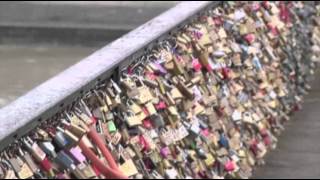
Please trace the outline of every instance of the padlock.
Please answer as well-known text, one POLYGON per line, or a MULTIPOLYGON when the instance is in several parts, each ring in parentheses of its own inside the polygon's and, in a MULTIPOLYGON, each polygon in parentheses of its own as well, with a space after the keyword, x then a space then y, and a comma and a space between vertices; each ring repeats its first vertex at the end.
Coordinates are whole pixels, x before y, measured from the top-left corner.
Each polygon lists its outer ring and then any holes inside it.
POLYGON ((122 136, 120 132, 117 131, 112 135, 111 142, 116 145, 120 143, 119 142, 121 141, 122 136))
POLYGON ((151 102, 150 102, 146 104, 145 107, 148 112, 148 115, 151 116, 157 113, 157 112, 153 103, 151 102))
POLYGON ((52 169, 52 164, 48 159, 46 156, 46 155, 41 149, 36 142, 33 142, 30 137, 27 137, 27 138, 23 140, 23 142, 26 147, 30 152, 35 160, 39 163, 42 169, 50 174, 50 176, 53 176, 52 169))
POLYGON ((20 148, 19 151, 20 156, 22 156, 22 160, 25 161, 25 162, 29 167, 33 174, 33 175, 38 174, 40 173, 40 169, 39 168, 32 158, 31 157, 29 153, 24 151, 20 148))
POLYGON ((128 100, 127 105, 134 114, 137 114, 142 112, 142 110, 141 106, 140 106, 133 101, 132 100, 128 100))
POLYGON ((165 126, 165 122, 162 116, 158 114, 155 114, 150 116, 151 122, 153 127, 158 128, 163 127, 165 126))
POLYGON ((132 111, 131 113, 130 111, 126 113, 125 118, 127 123, 130 127, 138 125, 141 125, 142 124, 142 120, 144 119, 142 119, 138 116, 136 116, 132 111))
MULTIPOLYGON (((31 176, 35 176, 34 175, 32 171, 28 165, 28 164, 22 161, 20 157, 17 158, 20 168, 18 169, 20 170, 15 172, 17 173, 19 178, 22 179, 27 179, 33 177, 31 176)), ((12 167, 14 167, 13 165, 12 167)))
POLYGON ((93 169, 90 165, 86 165, 86 164, 81 163, 77 165, 77 168, 81 171, 82 171, 85 178, 88 179, 96 179, 96 174, 93 169))
POLYGON ((125 175, 129 177, 135 175, 139 173, 135 165, 132 160, 127 160, 122 164, 120 166, 120 170, 125 173, 125 175))
POLYGON ((42 150, 49 156, 53 158, 56 158, 57 154, 55 149, 56 149, 54 145, 50 142, 42 142, 39 144, 42 150))
POLYGON ((59 164, 60 166, 61 167, 65 169, 71 168, 72 165, 74 165, 74 160, 68 155, 63 151, 59 151, 61 152, 58 152, 56 158, 55 157, 55 162, 59 164))

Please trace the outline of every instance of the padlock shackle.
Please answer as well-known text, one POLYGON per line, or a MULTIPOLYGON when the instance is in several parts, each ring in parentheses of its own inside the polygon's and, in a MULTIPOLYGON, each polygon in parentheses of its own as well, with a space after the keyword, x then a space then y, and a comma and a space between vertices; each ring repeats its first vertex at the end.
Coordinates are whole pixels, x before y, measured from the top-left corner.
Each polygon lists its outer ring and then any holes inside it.
POLYGON ((0 162, 0 166, 3 167, 3 165, 7 166, 4 168, 7 169, 7 170, 13 167, 12 166, 7 160, 6 160, 2 158, 1 158, 0 162))

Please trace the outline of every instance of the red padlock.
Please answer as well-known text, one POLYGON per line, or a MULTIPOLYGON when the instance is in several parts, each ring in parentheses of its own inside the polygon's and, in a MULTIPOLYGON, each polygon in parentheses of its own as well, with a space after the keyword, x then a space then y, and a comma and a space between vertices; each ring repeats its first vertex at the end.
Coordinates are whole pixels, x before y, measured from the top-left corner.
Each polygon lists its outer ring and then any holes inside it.
POLYGON ((223 79, 225 79, 225 80, 230 78, 229 73, 230 73, 230 69, 226 67, 223 67, 222 70, 223 79))
POLYGON ((258 154, 258 143, 257 139, 253 139, 251 142, 250 147, 250 149, 255 156, 259 155, 258 154))
POLYGON ((281 20, 287 24, 291 22, 291 15, 288 8, 285 4, 286 3, 281 1, 279 5, 280 13, 279 12, 280 16, 280 20, 281 20))
POLYGON ((143 120, 143 126, 148 129, 152 129, 153 127, 151 122, 150 119, 146 118, 148 119, 143 120))
POLYGON ((205 66, 207 71, 210 72, 214 71, 213 70, 213 69, 210 64, 209 64, 205 66))
POLYGON ((270 146, 272 142, 270 137, 266 129, 262 129, 261 128, 260 133, 263 139, 263 141, 266 146, 270 146))
POLYGON ((140 135, 139 138, 139 142, 142 146, 143 147, 143 151, 149 151, 151 149, 150 146, 143 136, 144 135, 140 135))
POLYGON ((128 75, 132 75, 133 73, 133 68, 132 67, 128 67, 127 69, 127 73, 128 75))
POLYGON ((271 5, 270 7, 269 1, 264 1, 263 0, 262 5, 265 9, 270 9, 271 5))
POLYGON ((215 25, 218 26, 219 26, 223 25, 223 21, 221 17, 212 17, 213 20, 215 25))

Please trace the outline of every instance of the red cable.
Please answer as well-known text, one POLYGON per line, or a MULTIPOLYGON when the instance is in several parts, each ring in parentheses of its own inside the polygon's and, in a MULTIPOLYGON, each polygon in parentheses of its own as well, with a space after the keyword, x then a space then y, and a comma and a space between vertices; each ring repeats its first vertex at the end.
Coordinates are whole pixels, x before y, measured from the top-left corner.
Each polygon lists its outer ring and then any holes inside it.
POLYGON ((99 135, 96 131, 95 129, 91 128, 88 134, 89 137, 91 138, 101 151, 104 157, 105 157, 109 164, 111 168, 119 171, 118 167, 112 155, 108 149, 106 148, 105 144, 102 140, 99 135))
MULTIPOLYGON (((88 135, 98 147, 101 151, 103 155, 106 159, 111 168, 120 172, 120 171, 112 155, 108 149, 105 145, 105 144, 98 133, 97 132, 95 127, 93 126, 91 126, 90 131, 89 129, 88 135)), ((96 118, 92 117, 95 125, 97 122, 96 118)))
POLYGON ((121 173, 122 172, 110 168, 104 165, 90 148, 88 148, 82 138, 79 143, 79 147, 81 148, 83 153, 84 153, 87 158, 91 160, 93 164, 95 164, 98 170, 106 177, 112 179, 129 179, 121 173))
POLYGON ((90 148, 86 146, 86 144, 82 138, 79 142, 79 146, 86 157, 92 161, 92 162, 103 175, 108 178, 115 179, 128 179, 128 177, 123 174, 118 167, 112 155, 105 145, 105 144, 96 130, 92 125, 91 128, 87 127, 82 127, 86 129, 88 133, 87 134, 91 139, 98 147, 107 161, 110 167, 104 165, 96 155, 90 148))

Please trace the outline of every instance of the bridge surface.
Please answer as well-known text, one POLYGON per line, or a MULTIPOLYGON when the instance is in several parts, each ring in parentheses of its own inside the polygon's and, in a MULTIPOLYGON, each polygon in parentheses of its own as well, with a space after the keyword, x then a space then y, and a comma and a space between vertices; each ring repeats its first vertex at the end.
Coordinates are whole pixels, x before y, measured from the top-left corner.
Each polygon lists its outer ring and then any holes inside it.
POLYGON ((266 165, 258 167, 254 174, 256 178, 262 179, 265 178, 294 178, 299 179, 316 178, 320 177, 320 166, 319 168, 320 160, 320 145, 319 141, 320 135, 320 109, 319 111, 320 103, 320 72, 317 72, 315 76, 310 94, 305 97, 305 101, 302 110, 293 115, 291 119, 286 126, 286 129, 279 138, 279 142, 277 148, 273 151, 269 152, 266 159, 266 165))

